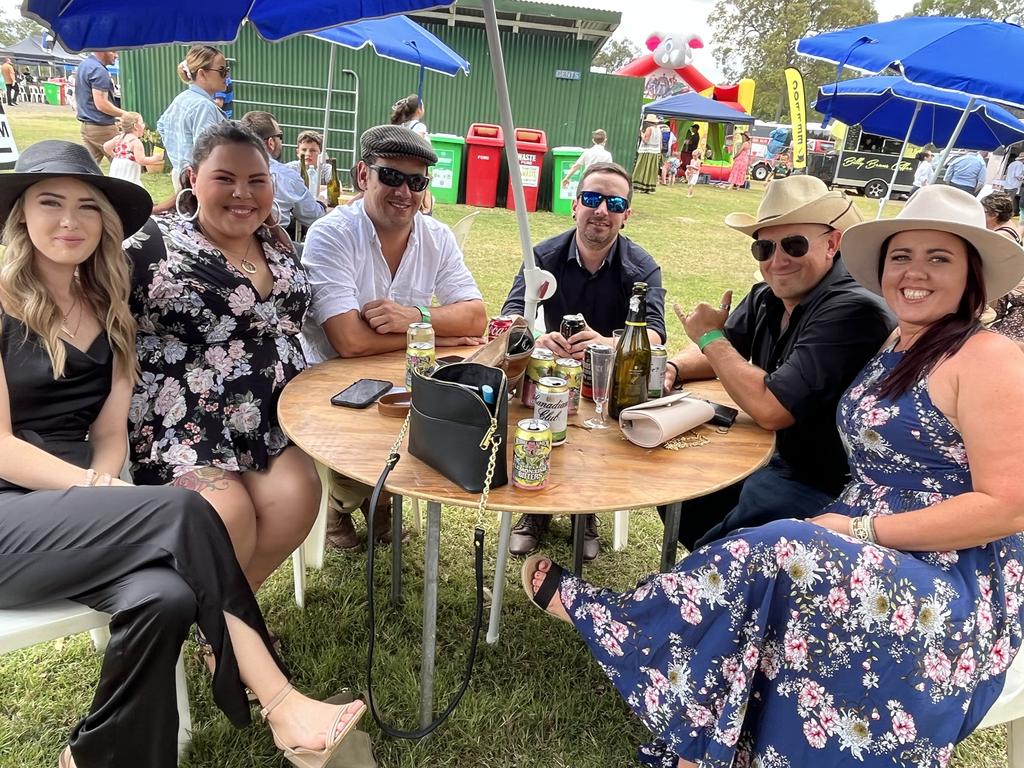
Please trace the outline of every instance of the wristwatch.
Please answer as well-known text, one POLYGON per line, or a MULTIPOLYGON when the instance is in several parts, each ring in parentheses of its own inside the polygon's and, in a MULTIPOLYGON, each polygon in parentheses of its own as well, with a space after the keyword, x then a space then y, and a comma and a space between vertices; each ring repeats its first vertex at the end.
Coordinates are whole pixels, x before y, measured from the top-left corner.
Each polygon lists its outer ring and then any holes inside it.
POLYGON ((427 324, 431 323, 431 315, 429 310, 427 307, 420 305, 416 305, 415 308, 420 312, 421 318, 421 322, 427 324))

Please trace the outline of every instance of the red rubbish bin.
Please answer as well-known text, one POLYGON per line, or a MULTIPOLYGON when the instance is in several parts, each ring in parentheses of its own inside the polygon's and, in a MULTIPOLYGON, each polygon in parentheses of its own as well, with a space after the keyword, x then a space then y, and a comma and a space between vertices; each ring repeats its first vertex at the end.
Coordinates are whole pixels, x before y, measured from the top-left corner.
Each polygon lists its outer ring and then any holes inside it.
POLYGON ((501 158, 504 142, 501 127, 497 125, 473 123, 470 127, 466 137, 467 153, 465 204, 474 206, 493 208, 496 204, 498 178, 501 166, 501 158))
MULTIPOLYGON (((534 212, 537 208, 537 199, 540 186, 541 169, 545 155, 548 150, 545 132, 541 130, 516 128, 515 133, 516 146, 523 185, 527 212, 534 212)), ((514 210, 515 204, 510 179, 507 195, 507 208, 514 210)))

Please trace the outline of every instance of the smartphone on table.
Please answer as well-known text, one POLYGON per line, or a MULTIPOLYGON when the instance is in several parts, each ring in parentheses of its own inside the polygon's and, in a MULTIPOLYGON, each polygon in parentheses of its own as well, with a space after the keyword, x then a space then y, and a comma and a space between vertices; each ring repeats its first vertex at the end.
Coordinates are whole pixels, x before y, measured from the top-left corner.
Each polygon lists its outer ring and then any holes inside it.
POLYGON ((368 379, 363 378, 355 382, 331 398, 331 405, 360 409, 368 407, 386 393, 393 388, 392 382, 384 380, 368 379))

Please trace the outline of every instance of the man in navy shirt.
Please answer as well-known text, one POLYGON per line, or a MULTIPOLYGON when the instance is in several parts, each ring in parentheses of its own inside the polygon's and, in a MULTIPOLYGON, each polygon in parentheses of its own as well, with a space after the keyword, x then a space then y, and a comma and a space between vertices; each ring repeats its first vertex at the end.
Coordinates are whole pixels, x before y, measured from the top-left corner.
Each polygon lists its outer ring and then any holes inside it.
MULTIPOLYGON (((577 226, 535 246, 534 251, 538 266, 554 275, 558 291, 543 303, 546 332, 537 341, 537 345, 552 350, 556 356, 582 359, 587 346, 593 342, 614 345, 613 332, 624 327, 633 283, 647 283, 647 329, 652 344, 663 344, 666 338, 664 311, 665 292, 662 286, 660 267, 647 252, 620 233, 631 215, 632 183, 628 172, 616 163, 594 163, 587 168, 579 184, 572 211, 577 226), (587 328, 566 340, 558 330, 564 314, 583 314, 587 328)), ((536 548, 550 521, 550 515, 524 515, 512 530, 510 553, 518 555, 528 554, 536 548)), ((525 283, 521 269, 502 309, 502 314, 523 314, 525 283)), ((600 551, 595 516, 587 514, 584 559, 593 560, 600 551)))
POLYGON ((76 111, 79 122, 82 141, 98 165, 104 157, 103 144, 117 135, 115 119, 124 113, 116 104, 113 82, 106 66, 114 63, 118 54, 113 51, 97 51, 86 58, 78 67, 75 88, 76 111))

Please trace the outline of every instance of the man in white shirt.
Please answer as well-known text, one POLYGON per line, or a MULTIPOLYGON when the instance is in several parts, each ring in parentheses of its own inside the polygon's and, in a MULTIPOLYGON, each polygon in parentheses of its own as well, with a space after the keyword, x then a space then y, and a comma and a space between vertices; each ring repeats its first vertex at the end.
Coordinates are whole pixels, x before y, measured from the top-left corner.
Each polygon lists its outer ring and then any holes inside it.
MULTIPOLYGON (((482 297, 448 226, 418 212, 429 181, 428 170, 438 160, 429 142, 403 126, 385 125, 368 129, 361 137, 361 159, 356 168, 357 183, 365 195, 351 205, 340 207, 318 221, 308 230, 302 260, 312 288, 312 301, 303 330, 303 344, 310 364, 337 356, 360 357, 401 350, 406 347, 406 331, 411 323, 428 322, 433 325, 438 347, 481 343, 488 321, 482 297)), ((328 540, 346 550, 360 545, 351 520, 351 510, 365 504, 370 488, 335 475, 330 494, 333 515, 328 517, 328 540)), ((375 538, 383 543, 390 542, 390 516, 382 505, 375 516, 375 538)))
POLYGON ((1015 216, 1019 212, 1020 188, 1022 181, 1024 181, 1024 153, 1018 153, 1008 165, 1003 182, 1003 189, 1013 200, 1013 212, 1015 216))
POLYGON ((592 134, 593 145, 582 153, 575 163, 569 168, 562 180, 562 186, 567 186, 572 176, 579 170, 586 171, 589 166, 597 162, 608 163, 612 162, 612 154, 604 147, 608 137, 604 129, 595 129, 592 134))
POLYGON ((312 223, 324 215, 326 211, 325 206, 315 198, 306 185, 304 180, 296 170, 278 161, 283 148, 283 135, 279 125, 272 114, 262 111, 250 111, 244 115, 240 123, 264 140, 269 156, 269 168, 274 186, 274 201, 279 212, 279 223, 282 228, 286 228, 292 223, 293 218, 305 227, 309 227, 312 223))

